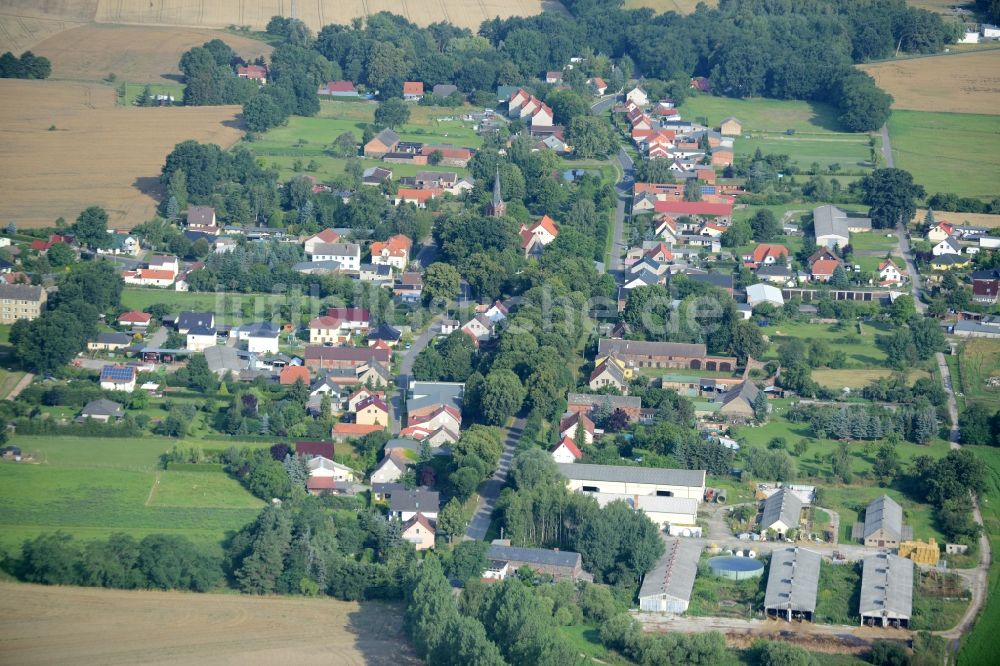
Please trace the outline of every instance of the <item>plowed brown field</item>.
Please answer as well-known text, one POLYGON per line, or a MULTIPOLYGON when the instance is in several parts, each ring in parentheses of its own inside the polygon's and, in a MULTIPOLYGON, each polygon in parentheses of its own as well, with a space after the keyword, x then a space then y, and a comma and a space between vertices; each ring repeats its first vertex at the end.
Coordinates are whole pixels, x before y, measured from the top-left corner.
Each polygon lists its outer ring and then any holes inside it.
POLYGON ((70 222, 88 205, 100 205, 109 212, 109 226, 127 229, 152 217, 159 188, 158 178, 164 159, 176 144, 187 139, 215 143, 226 149, 242 136, 237 106, 151 108, 115 107, 115 91, 109 86, 80 83, 0 79, 0 224, 13 221, 22 227, 50 225, 60 216, 70 222))
POLYGON ((142 83, 178 82, 180 75, 178 63, 183 53, 212 39, 221 39, 247 61, 270 54, 272 47, 257 40, 222 32, 195 28, 169 28, 92 24, 74 28, 47 38, 31 49, 38 55, 48 57, 52 63, 52 78, 99 81, 113 72, 119 80, 142 83))
POLYGON ((124 664, 265 664, 296 665, 300 664, 406 666, 418 664, 406 642, 398 609, 390 605, 366 602, 361 604, 333 600, 143 591, 128 591, 0 583, 0 664, 72 664, 76 666, 124 664))

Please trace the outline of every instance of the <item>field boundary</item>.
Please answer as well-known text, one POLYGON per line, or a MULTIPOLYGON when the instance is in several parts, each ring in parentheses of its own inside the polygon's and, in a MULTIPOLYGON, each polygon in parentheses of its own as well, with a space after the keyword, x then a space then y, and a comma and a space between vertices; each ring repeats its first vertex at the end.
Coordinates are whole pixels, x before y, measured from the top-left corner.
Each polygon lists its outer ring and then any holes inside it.
POLYGON ((143 506, 149 507, 153 502, 155 498, 156 492, 160 484, 161 472, 157 471, 155 474, 154 480, 149 493, 145 502, 143 506))

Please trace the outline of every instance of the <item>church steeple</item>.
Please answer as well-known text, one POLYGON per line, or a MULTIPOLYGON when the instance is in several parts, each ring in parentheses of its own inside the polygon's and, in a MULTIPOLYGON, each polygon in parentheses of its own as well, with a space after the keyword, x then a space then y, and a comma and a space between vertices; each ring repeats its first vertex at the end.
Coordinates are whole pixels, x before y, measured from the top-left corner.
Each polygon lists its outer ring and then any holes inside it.
POLYGON ((506 210, 506 205, 502 199, 500 179, 499 176, 499 168, 497 168, 493 191, 492 199, 488 207, 488 215, 492 217, 501 217, 505 216, 506 210))

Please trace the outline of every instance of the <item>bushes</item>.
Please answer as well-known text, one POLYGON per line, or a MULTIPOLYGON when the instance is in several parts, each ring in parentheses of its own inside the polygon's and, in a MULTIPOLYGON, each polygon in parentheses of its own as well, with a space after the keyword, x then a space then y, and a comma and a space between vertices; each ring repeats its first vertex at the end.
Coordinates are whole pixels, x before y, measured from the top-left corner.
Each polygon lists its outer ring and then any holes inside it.
POLYGON ((71 535, 61 532, 41 535, 23 544, 20 557, 5 562, 6 568, 20 580, 44 584, 77 585, 127 589, 141 588, 174 589, 204 592, 218 584, 223 576, 219 560, 201 549, 184 537, 175 535, 151 534, 139 541, 127 534, 115 533, 106 540, 92 541, 81 547, 71 535))

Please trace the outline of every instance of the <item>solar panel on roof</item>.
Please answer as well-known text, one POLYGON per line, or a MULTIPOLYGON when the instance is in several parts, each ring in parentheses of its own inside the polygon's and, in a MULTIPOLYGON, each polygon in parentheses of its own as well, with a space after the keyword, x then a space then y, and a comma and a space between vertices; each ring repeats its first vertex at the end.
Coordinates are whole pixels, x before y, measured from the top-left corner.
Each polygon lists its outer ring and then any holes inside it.
POLYGON ((102 380, 121 381, 127 382, 132 380, 134 376, 133 374, 134 370, 132 367, 106 367, 102 369, 101 376, 102 380))

